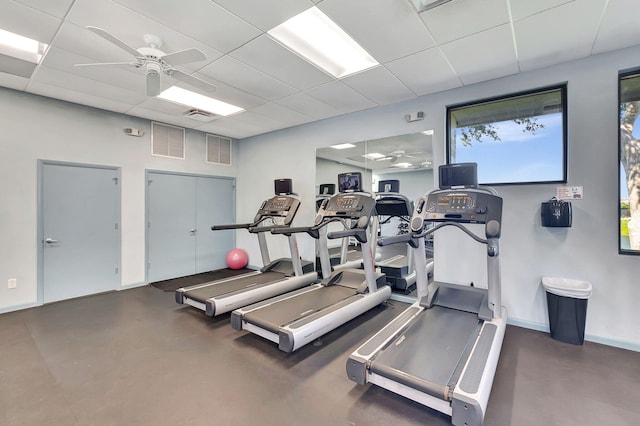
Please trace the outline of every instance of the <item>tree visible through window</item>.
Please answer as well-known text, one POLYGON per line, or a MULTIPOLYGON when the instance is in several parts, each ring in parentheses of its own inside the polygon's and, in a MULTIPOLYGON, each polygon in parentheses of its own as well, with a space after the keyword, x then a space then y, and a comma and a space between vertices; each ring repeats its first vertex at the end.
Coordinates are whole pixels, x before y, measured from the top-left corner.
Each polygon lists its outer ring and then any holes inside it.
POLYGON ((448 163, 476 162, 478 166, 478 182, 484 184, 513 184, 555 182, 566 182, 566 85, 543 89, 447 108, 447 157, 448 163))
POLYGON ((624 253, 640 254, 640 142, 639 138, 640 126, 636 126, 640 112, 640 70, 633 73, 621 75, 619 81, 619 170, 620 180, 619 189, 620 203, 619 207, 620 225, 619 252, 624 253))

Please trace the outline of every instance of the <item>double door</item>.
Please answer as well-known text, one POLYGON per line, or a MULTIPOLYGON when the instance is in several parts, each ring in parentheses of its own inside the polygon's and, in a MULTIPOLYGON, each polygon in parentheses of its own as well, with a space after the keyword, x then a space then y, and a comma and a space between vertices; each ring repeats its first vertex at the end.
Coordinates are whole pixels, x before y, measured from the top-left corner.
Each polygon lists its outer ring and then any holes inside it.
POLYGON ((211 231, 211 225, 218 224, 234 223, 235 215, 235 181, 231 178, 226 178, 147 171, 147 281, 152 282, 224 268, 226 253, 235 246, 235 231, 211 231))

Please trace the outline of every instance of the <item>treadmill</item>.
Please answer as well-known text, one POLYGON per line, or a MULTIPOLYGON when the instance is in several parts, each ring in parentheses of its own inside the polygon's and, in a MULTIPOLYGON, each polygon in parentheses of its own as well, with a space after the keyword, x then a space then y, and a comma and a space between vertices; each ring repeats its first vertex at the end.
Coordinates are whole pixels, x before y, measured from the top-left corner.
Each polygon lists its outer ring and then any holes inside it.
POLYGON ((213 317, 253 303, 309 285, 318 280, 318 276, 314 269, 313 261, 301 261, 296 240, 294 235, 288 236, 291 258, 282 258, 270 261, 265 233, 278 228, 288 228, 292 222, 300 205, 299 197, 291 192, 291 179, 280 179, 275 181, 277 195, 264 201, 258 210, 253 222, 241 224, 215 225, 211 227, 212 231, 239 229, 246 229, 258 237, 264 267, 257 271, 219 280, 177 289, 175 293, 175 299, 177 304, 187 304, 203 311, 209 316, 213 317))
MULTIPOLYGON (((375 213, 375 201, 369 193, 360 192, 359 183, 361 179, 358 172, 358 177, 353 179, 349 177, 348 181, 357 188, 336 194, 324 201, 319 209, 313 226, 274 230, 273 232, 289 235, 304 232, 319 240, 322 268, 324 278, 322 282, 308 287, 233 311, 231 317, 232 327, 237 330, 246 330, 277 343, 279 349, 285 352, 292 352, 389 299, 392 290, 386 285, 384 275, 375 271, 369 231, 372 217, 375 213), (354 236, 362 245, 362 251, 364 258, 364 269, 346 269, 332 272, 327 247, 327 238, 348 238, 354 236), (327 233, 327 225, 332 222, 353 223, 348 229, 327 233), (353 184, 356 179, 358 184, 353 184)), ((347 181, 343 173, 339 179, 339 183, 347 181)), ((342 191, 346 191, 346 185, 340 185, 342 191)))
MULTIPOLYGON (((385 224, 390 223, 395 217, 402 223, 409 223, 413 210, 413 203, 405 196, 399 193, 399 180, 381 180, 379 183, 379 192, 376 193, 376 210, 380 228, 385 224)), ((375 266, 380 268, 381 272, 385 274, 387 282, 393 289, 407 294, 415 288, 416 276, 413 260, 413 250, 407 245, 405 254, 398 254, 388 257, 382 256, 383 259, 375 262, 375 266)), ((432 261, 428 261, 428 265, 432 267, 432 261)))
POLYGON ((492 189, 475 186, 475 163, 464 163, 440 167, 441 188, 421 197, 416 201, 409 234, 386 238, 380 242, 384 244, 406 241, 415 252, 418 300, 350 355, 346 367, 348 377, 359 384, 372 383, 451 416, 453 425, 482 425, 506 328, 507 312, 501 305, 501 289, 499 259, 499 242, 501 230, 502 200, 492 189), (459 228, 471 238, 487 247, 487 277, 488 289, 442 282, 427 283, 424 252, 424 237, 448 226, 459 228), (475 234, 465 224, 484 224, 484 238, 475 234))

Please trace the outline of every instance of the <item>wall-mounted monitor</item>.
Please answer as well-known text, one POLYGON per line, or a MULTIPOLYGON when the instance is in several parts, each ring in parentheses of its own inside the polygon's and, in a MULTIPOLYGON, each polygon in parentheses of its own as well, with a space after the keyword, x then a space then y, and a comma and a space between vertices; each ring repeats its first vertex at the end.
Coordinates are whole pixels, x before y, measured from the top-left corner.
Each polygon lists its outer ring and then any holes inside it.
POLYGON ((385 193, 399 193, 399 187, 400 183, 399 180, 380 180, 379 183, 378 188, 378 192, 385 193))
POLYGON ((319 194, 317 195, 331 195, 335 194, 335 184, 320 184, 319 187, 319 194))
POLYGON ((277 179, 275 180, 274 181, 274 191, 276 195, 285 195, 292 194, 292 179, 277 179))
POLYGON ((351 173, 343 173, 338 175, 338 186, 339 192, 357 192, 362 191, 362 176, 360 172, 353 172, 351 173))
POLYGON ((468 188, 477 187, 478 183, 477 178, 477 163, 456 163, 454 164, 443 165, 439 167, 439 175, 440 189, 461 188, 468 188))

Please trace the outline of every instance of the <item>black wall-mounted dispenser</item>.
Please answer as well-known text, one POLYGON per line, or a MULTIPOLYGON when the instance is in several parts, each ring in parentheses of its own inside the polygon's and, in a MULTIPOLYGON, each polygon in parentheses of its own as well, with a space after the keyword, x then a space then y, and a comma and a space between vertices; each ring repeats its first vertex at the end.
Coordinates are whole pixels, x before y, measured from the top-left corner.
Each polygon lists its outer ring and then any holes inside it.
POLYGON ((549 227, 571 227, 572 223, 572 209, 571 202, 560 200, 554 198, 546 202, 542 202, 541 207, 541 220, 542 226, 549 227))

